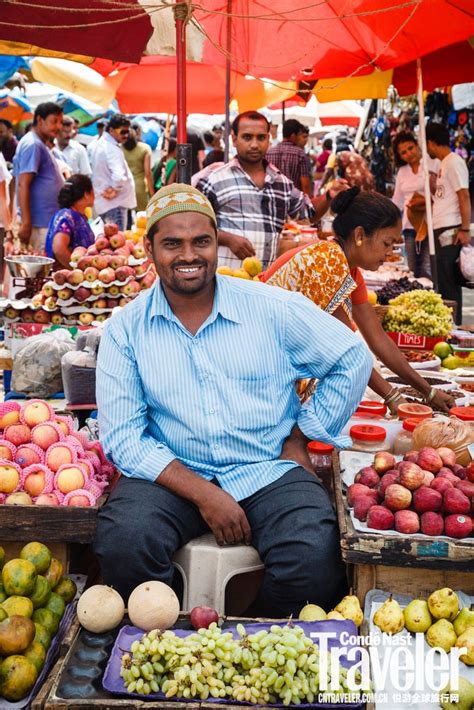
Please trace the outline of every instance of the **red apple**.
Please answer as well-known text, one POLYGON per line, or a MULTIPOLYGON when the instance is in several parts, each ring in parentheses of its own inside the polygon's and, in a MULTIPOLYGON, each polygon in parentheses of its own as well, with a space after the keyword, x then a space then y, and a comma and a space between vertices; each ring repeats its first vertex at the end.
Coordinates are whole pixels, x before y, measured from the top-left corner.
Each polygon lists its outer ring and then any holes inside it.
POLYGON ((53 277, 54 282, 58 285, 63 285, 66 283, 68 275, 69 275, 69 270, 65 269, 61 269, 53 273, 52 277, 53 277))
POLYGON ((395 529, 399 532, 405 534, 414 534, 420 531, 420 520, 416 512, 409 510, 400 510, 394 513, 395 529))
POLYGON ((472 482, 474 482, 474 461, 471 461, 466 469, 467 479, 468 480, 472 482))
POLYGON ((54 493, 47 494, 42 494, 38 496, 35 502, 36 505, 43 505, 58 506, 59 504, 58 499, 54 493))
POLYGON ((214 609, 206 606, 199 606, 193 608, 190 613, 190 618, 191 624, 196 631, 202 628, 208 628, 212 622, 218 623, 219 617, 218 612, 214 609))
POLYGON ((435 475, 432 473, 428 471, 424 471, 424 475, 423 484, 425 486, 430 486, 432 481, 435 479, 435 475))
POLYGON ((367 526, 374 529, 383 530, 393 529, 394 523, 394 516, 392 512, 383 506, 375 505, 369 511, 367 517, 367 526))
POLYGON ((81 303, 85 301, 90 297, 91 293, 90 289, 89 289, 85 287, 80 287, 75 291, 74 296, 76 300, 77 301, 81 303))
POLYGON ((388 486, 385 491, 385 505, 392 511, 406 509, 410 506, 412 499, 411 491, 399 484, 394 483, 388 486))
POLYGON ((440 492, 442 495, 447 490, 454 487, 454 483, 446 478, 441 478, 437 477, 430 483, 430 487, 435 490, 440 492))
POLYGON ((6 427, 3 435, 5 439, 15 446, 19 446, 22 444, 28 444, 31 440, 31 430, 29 426, 22 424, 14 424, 6 427))
MULTIPOLYGON (((356 483, 360 483, 369 487, 370 488, 375 488, 380 482, 380 478, 379 476, 373 467, 364 467, 357 473, 354 479, 356 483)), ((125 289, 128 285, 126 283, 125 289)))
POLYGON ((84 278, 84 273, 79 269, 73 269, 73 270, 69 272, 67 279, 68 283, 72 285, 78 285, 83 282, 84 278))
POLYGON ((99 271, 103 269, 107 268, 109 259, 109 257, 107 256, 102 255, 98 254, 92 258, 92 266, 93 266, 99 271))
POLYGON ((115 280, 115 270, 109 267, 106 267, 99 272, 99 280, 105 284, 111 283, 111 282, 115 280))
POLYGON ((373 495, 363 495, 357 497, 354 502, 354 514, 355 518, 361 521, 365 521, 367 519, 367 515, 369 511, 377 502, 373 495))
POLYGON ((119 248, 124 247, 126 241, 124 236, 122 232, 118 231, 117 233, 113 235, 110 239, 110 245, 114 250, 119 248))
POLYGON ((445 513, 452 514, 464 514, 469 512, 471 507, 470 499, 459 490, 453 487, 445 492, 443 496, 443 508, 445 513))
POLYGON ((422 514, 421 517, 421 532, 426 535, 433 536, 437 536, 442 534, 444 529, 444 521, 442 515, 439 513, 429 511, 422 514))
POLYGON ((118 225, 114 223, 106 223, 104 226, 104 232, 105 236, 110 237, 116 234, 119 230, 118 225))
POLYGON ((130 275, 127 266, 121 266, 116 269, 115 273, 115 277, 117 281, 124 282, 128 279, 130 275))
POLYGON ((377 488, 380 494, 383 496, 385 495, 385 492, 388 486, 394 483, 398 483, 399 479, 398 478, 398 472, 394 471, 395 472, 388 472, 383 476, 379 485, 377 488))
POLYGON ((356 498, 362 495, 367 495, 371 489, 367 486, 359 483, 354 483, 348 487, 347 492, 347 497, 348 505, 352 508, 356 498))
POLYGON ((467 480, 460 480, 453 486, 461 491, 465 495, 470 498, 474 498, 474 483, 467 480))
POLYGON ((423 485, 413 492, 413 504, 415 509, 418 513, 422 513, 430 511, 432 512, 436 512, 440 510, 443 502, 443 497, 441 493, 430 487, 423 485))
POLYGON ((378 474, 382 474, 388 471, 394 467, 396 463, 394 456, 390 453, 385 451, 380 451, 375 454, 374 462, 373 467, 378 474))
POLYGON ((408 461, 413 463, 417 463, 418 455, 418 451, 412 450, 411 450, 404 455, 403 459, 404 461, 408 461))
POLYGON ((423 469, 435 473, 439 472, 443 465, 443 461, 440 456, 436 450, 430 447, 425 447, 420 450, 417 461, 418 466, 423 469))
POLYGON ((402 461, 398 467, 400 483, 410 490, 414 490, 423 484, 424 476, 424 472, 418 465, 411 462, 402 461))
POLYGON ((34 322, 42 324, 46 324, 49 323, 50 318, 50 314, 48 312, 41 310, 42 311, 38 311, 33 315, 34 322))
POLYGON ((87 249, 85 247, 79 246, 74 249, 71 255, 70 261, 72 262, 76 262, 83 256, 87 253, 87 249))
POLYGON ((452 449, 445 447, 441 447, 436 449, 437 453, 441 459, 444 466, 451 468, 456 464, 456 455, 452 449))
POLYGON ((87 255, 82 257, 81 257, 77 263, 77 268, 83 271, 84 272, 86 268, 88 268, 91 264, 92 257, 87 255))
POLYGON ((104 235, 99 235, 96 240, 95 243, 96 248, 99 252, 105 249, 109 248, 109 242, 108 238, 104 235))
POLYGON ((447 516, 444 521, 445 530, 445 534, 451 537, 458 538, 458 539, 467 537, 472 534, 473 526, 471 518, 467 516, 453 514, 447 516))
POLYGON ((127 260, 125 256, 123 255, 117 254, 113 254, 113 255, 110 260, 110 267, 115 270, 126 265, 127 260))

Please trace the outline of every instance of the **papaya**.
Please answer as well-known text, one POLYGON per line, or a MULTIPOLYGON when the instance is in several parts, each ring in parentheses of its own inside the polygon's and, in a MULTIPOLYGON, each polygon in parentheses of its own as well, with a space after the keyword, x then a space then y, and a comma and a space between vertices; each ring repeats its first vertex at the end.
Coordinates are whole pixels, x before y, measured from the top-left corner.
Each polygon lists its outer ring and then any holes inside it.
POLYGON ((33 603, 31 599, 27 597, 14 595, 9 597, 2 603, 1 608, 6 612, 9 617, 17 615, 31 618, 33 611, 33 603))
POLYGON ((77 591, 77 587, 74 581, 70 577, 64 576, 59 580, 59 582, 54 589, 54 592, 60 595, 63 599, 66 604, 70 603, 74 598, 77 591))
POLYGON ((44 665, 45 660, 46 656, 46 650, 43 645, 39 641, 33 640, 23 654, 23 656, 33 663, 39 675, 44 665))
POLYGON ((50 610, 42 608, 43 609, 36 609, 33 613, 33 621, 38 623, 44 626, 49 632, 53 636, 57 632, 59 625, 60 620, 59 616, 50 610))
POLYGON ((1 545, 0 547, 0 569, 2 569, 4 565, 5 561, 5 551, 3 547, 1 545))
POLYGON ((44 575, 50 584, 52 590, 58 584, 61 577, 63 573, 63 566, 61 562, 55 558, 52 558, 49 566, 45 572, 44 575))
POLYGON ((35 582, 37 574, 34 564, 28 560, 15 558, 6 563, 2 570, 2 579, 5 592, 9 596, 13 595, 28 596, 33 592, 35 586, 35 582))
POLYGON ((35 583, 35 587, 32 594, 29 596, 32 602, 35 609, 42 607, 46 604, 49 598, 51 592, 49 583, 47 579, 43 576, 38 573, 35 583))
POLYGON ((43 574, 49 568, 52 558, 52 554, 48 547, 42 543, 38 542, 30 542, 21 549, 20 554, 20 558, 24 560, 29 560, 35 567, 38 574, 43 574))
POLYGON ((14 702, 21 700, 29 694, 33 687, 37 679, 38 673, 33 663, 22 655, 11 655, 0 664, 0 695, 9 701, 14 702))
POLYGON ((34 622, 36 632, 35 633, 34 640, 40 642, 46 650, 49 648, 51 641, 51 633, 47 630, 45 626, 37 622, 34 622))
POLYGON ((52 591, 47 602, 44 606, 45 609, 48 609, 57 615, 61 619, 64 613, 65 609, 65 603, 62 597, 58 594, 52 591))
POLYGON ((7 597, 3 585, 3 583, 0 583, 0 605, 7 597))
POLYGON ((9 656, 13 654, 21 654, 30 644, 33 640, 35 635, 35 627, 33 621, 27 617, 14 615, 3 620, 0 624, 0 656, 9 656))

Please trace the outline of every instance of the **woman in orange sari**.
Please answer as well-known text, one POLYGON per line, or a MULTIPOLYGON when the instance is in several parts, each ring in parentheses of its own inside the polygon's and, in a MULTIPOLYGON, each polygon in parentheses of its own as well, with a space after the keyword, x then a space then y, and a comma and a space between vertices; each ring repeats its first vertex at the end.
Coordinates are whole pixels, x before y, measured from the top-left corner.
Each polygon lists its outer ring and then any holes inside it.
MULTIPOLYGON (((371 350, 385 365, 405 382, 420 392, 427 402, 446 412, 454 405, 454 400, 448 393, 435 389, 414 370, 395 344, 384 331, 368 299, 367 291, 360 269, 376 271, 392 252, 393 245, 401 241, 401 225, 400 212, 390 199, 376 192, 363 192, 356 186, 336 196, 331 205, 332 212, 336 214, 333 225, 336 239, 329 241, 321 241, 282 255, 261 277, 262 281, 288 290, 299 291, 324 310, 332 314, 350 327, 355 323, 371 350)), ((368 385, 385 400, 391 411, 395 412, 404 398, 374 370, 368 385)))

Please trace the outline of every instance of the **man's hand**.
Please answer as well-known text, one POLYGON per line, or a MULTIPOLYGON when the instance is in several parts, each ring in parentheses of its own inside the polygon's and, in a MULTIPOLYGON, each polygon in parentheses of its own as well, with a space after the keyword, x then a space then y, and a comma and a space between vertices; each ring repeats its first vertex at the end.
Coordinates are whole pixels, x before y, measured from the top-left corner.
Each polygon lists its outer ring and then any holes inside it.
POLYGON ((346 179, 338 178, 333 181, 328 188, 329 195, 331 200, 335 198, 338 193, 345 191, 350 187, 346 179))
POLYGON ((110 187, 108 188, 102 192, 102 197, 109 200, 113 199, 117 196, 117 192, 114 188, 110 187))
POLYGON ((202 517, 214 534, 216 541, 219 545, 240 543, 251 544, 251 529, 244 511, 234 498, 218 487, 214 486, 215 490, 209 495, 208 495, 203 503, 197 504, 202 517))
POLYGON ((31 236, 32 228, 32 224, 29 222, 23 222, 20 227, 18 231, 18 237, 22 243, 28 244, 30 240, 31 236))
POLYGON ((307 470, 312 471, 312 465, 307 452, 307 444, 309 440, 301 431, 297 425, 295 425, 292 430, 289 437, 285 440, 279 459, 292 460, 307 470))
POLYGON ((225 245, 240 259, 244 259, 251 256, 255 256, 255 250, 253 244, 249 240, 244 237, 229 234, 226 236, 225 245))
POLYGON ((455 244, 460 244, 463 246, 468 246, 471 242, 471 240, 470 231, 463 231, 459 230, 457 233, 455 240, 455 244))

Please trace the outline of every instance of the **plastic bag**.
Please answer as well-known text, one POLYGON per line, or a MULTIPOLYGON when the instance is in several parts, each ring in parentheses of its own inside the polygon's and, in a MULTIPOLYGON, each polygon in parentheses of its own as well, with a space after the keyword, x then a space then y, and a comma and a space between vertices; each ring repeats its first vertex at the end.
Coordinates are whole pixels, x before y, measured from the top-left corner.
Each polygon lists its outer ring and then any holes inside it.
POLYGON ((95 404, 96 360, 101 334, 101 329, 93 329, 80 335, 76 344, 76 350, 65 354, 62 359, 62 373, 65 398, 69 404, 95 404))
POLYGON ((30 337, 19 350, 14 359, 13 365, 11 386, 13 391, 25 394, 31 397, 47 398, 54 394, 63 390, 61 366, 61 359, 63 355, 75 349, 75 342, 68 330, 59 327, 53 331, 30 337))
POLYGON ((467 246, 464 246, 461 250, 459 258, 459 264, 461 272, 465 279, 469 282, 474 282, 474 248, 471 244, 467 246))
POLYGON ((470 424, 462 421, 454 417, 444 418, 425 420, 416 427, 413 433, 413 450, 419 450, 424 447, 430 447, 435 448, 446 447, 451 449, 455 452, 457 463, 463 466, 467 466, 471 459, 469 452, 467 447, 474 442, 474 431, 470 424))

